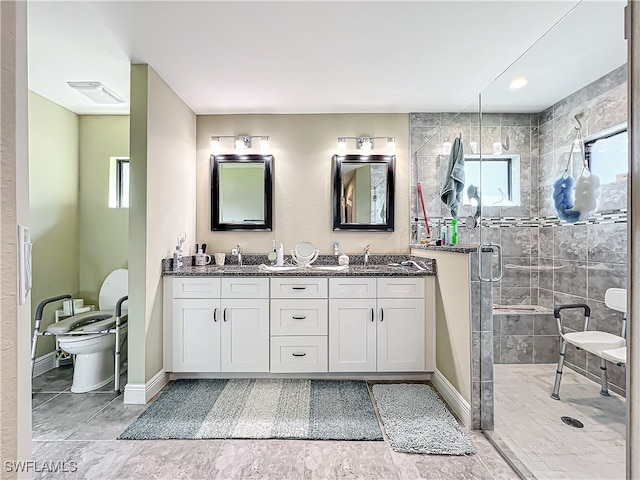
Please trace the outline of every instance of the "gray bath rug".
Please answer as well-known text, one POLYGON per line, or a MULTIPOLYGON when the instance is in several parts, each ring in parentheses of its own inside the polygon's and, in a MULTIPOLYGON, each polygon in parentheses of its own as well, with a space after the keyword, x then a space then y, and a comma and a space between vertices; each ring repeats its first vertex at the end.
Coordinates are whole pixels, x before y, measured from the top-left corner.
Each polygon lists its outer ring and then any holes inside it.
POLYGON ((191 380, 176 380, 121 435, 118 439, 198 439, 257 438, 355 440, 384 440, 365 382, 288 379, 195 379, 191 380))
POLYGON ((372 389, 385 432, 394 451, 412 453, 423 453, 453 455, 464 455, 476 452, 468 436, 464 433, 456 420, 430 386, 422 384, 374 384, 372 389))

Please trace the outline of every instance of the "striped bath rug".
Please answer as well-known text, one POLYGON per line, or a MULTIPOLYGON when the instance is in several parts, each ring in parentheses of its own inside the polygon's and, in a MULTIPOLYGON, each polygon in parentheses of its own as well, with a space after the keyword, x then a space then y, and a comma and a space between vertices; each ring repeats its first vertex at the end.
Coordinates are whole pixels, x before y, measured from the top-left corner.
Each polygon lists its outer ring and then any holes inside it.
POLYGON ((119 439, 143 440, 148 439, 215 439, 238 438, 322 439, 335 440, 383 440, 383 438, 365 381, 341 381, 289 379, 189 379, 175 381, 119 437, 119 439))

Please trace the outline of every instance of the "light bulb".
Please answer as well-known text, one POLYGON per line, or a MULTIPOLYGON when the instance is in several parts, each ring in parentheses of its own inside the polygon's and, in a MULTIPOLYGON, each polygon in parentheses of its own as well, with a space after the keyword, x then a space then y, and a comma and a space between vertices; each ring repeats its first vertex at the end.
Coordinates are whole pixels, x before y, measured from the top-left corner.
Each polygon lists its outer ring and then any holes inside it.
POLYGON ((245 149, 245 142, 243 137, 236 137, 235 142, 235 148, 237 151, 241 151, 245 149))
POLYGON ((344 138, 338 138, 338 140, 337 151, 338 155, 344 155, 346 151, 346 139, 344 138))
POLYGON ((212 137, 211 140, 211 150, 212 154, 218 154, 220 150, 220 138, 218 137, 212 137))
POLYGON ((269 138, 268 136, 264 136, 260 138, 260 148, 262 153, 264 154, 268 152, 269 150, 269 138))
POLYGON ((393 137, 389 137, 387 140, 387 149, 388 153, 392 155, 395 154, 396 145, 395 138, 393 137))
POLYGON ((372 143, 370 138, 364 138, 362 141, 362 147, 363 153, 367 154, 370 153, 372 147, 372 143))

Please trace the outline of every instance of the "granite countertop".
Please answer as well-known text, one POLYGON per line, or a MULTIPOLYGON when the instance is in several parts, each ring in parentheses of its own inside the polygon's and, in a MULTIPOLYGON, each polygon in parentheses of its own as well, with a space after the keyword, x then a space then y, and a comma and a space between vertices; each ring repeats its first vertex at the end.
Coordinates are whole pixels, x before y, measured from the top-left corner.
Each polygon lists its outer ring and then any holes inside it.
POLYGON ((441 246, 426 244, 428 245, 420 244, 412 244, 411 247, 413 249, 419 249, 428 250, 441 251, 466 254, 476 252, 478 248, 478 244, 462 244, 446 246, 441 246))
MULTIPOLYGON (((371 255, 368 267, 363 265, 362 255, 351 256, 349 268, 341 271, 330 271, 303 267, 288 271, 276 272, 260 269, 259 264, 270 265, 265 255, 243 255, 243 265, 239 266, 234 263, 235 257, 227 255, 225 266, 208 265, 204 266, 193 266, 193 257, 184 256, 184 266, 177 270, 173 270, 172 259, 163 259, 163 276, 238 276, 289 277, 311 277, 315 276, 328 277, 412 277, 435 276, 436 272, 435 260, 408 255, 371 255), (413 266, 404 267, 389 266, 388 263, 399 263, 405 260, 413 260, 427 269, 421 271, 413 266)), ((319 257, 314 266, 338 265, 336 257, 327 255, 319 257)))

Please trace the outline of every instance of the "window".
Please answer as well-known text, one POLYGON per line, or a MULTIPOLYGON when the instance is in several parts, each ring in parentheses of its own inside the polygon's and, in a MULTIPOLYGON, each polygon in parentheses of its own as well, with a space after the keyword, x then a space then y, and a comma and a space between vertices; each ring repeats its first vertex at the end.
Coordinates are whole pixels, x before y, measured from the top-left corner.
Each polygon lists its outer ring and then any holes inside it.
POLYGON ((520 204, 519 155, 488 155, 482 157, 482 185, 480 185, 480 157, 473 155, 465 155, 465 188, 463 194, 463 204, 472 204, 467 194, 468 185, 480 186, 483 206, 512 206, 520 204))
POLYGON ((626 182, 628 170, 628 136, 626 126, 622 126, 600 133, 594 138, 589 138, 585 139, 585 155, 589 168, 590 172, 599 177, 601 184, 618 182, 622 180, 626 182))
POLYGON ((120 158, 112 157, 110 160, 109 183, 109 208, 129 208, 130 171, 130 163, 128 158, 120 158))

